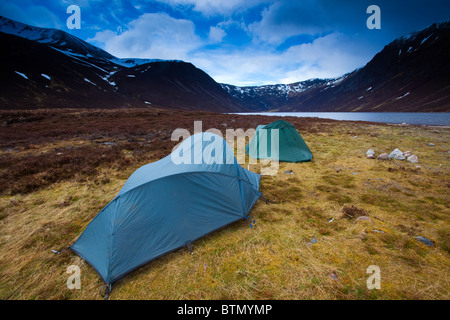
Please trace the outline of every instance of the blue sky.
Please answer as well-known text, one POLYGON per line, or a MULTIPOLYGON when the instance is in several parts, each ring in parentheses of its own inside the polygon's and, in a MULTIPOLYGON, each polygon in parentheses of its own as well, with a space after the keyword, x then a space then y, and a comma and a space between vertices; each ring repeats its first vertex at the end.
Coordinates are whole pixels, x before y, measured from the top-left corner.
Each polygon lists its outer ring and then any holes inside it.
POLYGON ((435 22, 450 20, 450 0, 409 1, 363 0, 154 0, 62 0, 58 1, 24 0, 7 1, 0 0, 0 15, 35 26, 61 29, 104 49, 117 57, 176 59, 192 62, 219 82, 237 85, 257 85, 295 82, 312 78, 329 78, 339 76, 363 66, 388 43, 398 37, 426 27, 435 22), (68 30, 66 23, 69 14, 65 12, 69 5, 78 5, 81 10, 81 30, 68 30), (381 10, 381 29, 367 29, 366 22, 370 15, 366 13, 367 6, 377 4, 381 10))

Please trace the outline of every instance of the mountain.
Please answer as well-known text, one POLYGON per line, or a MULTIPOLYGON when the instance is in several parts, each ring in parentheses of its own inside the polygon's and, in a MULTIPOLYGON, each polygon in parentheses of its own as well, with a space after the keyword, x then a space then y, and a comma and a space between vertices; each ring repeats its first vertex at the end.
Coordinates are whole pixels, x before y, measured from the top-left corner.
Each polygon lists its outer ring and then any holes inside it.
POLYGON ((216 82, 207 74, 190 63, 177 60, 133 59, 122 59, 115 57, 107 52, 61 30, 34 27, 0 16, 0 57, 2 65, 0 76, 0 109, 23 109, 65 107, 86 108, 151 107, 155 107, 182 110, 200 110, 220 112, 235 112, 243 110, 242 106, 237 102, 216 82))
POLYGON ((345 111, 374 112, 450 112, 450 60, 447 55, 450 50, 450 22, 434 24, 427 28, 397 39, 390 43, 363 67, 336 79, 321 79, 309 80, 292 84, 252 87, 238 87, 226 84, 221 84, 235 99, 247 109, 254 111, 279 111, 314 112, 318 111, 327 112, 345 111))
POLYGON ((335 85, 344 79, 347 75, 333 79, 312 79, 300 82, 289 84, 282 84, 258 86, 249 86, 241 87, 228 84, 221 84, 223 88, 229 92, 235 99, 247 109, 251 111, 266 111, 275 110, 284 106, 290 102, 293 96, 305 94, 319 88, 320 89, 330 86, 335 85))
POLYGON ((190 63, 177 60, 125 59, 118 58, 105 51, 61 30, 34 27, 0 16, 1 69, 0 74, 0 109, 23 109, 64 107, 79 108, 103 108, 148 107, 178 110, 201 110, 217 112, 272 111, 318 112, 322 111, 399 112, 450 112, 450 61, 447 57, 450 47, 450 22, 434 24, 427 28, 397 39, 387 45, 363 67, 340 77, 331 79, 312 79, 294 83, 247 87, 240 87, 229 84, 219 84, 207 74, 190 63))

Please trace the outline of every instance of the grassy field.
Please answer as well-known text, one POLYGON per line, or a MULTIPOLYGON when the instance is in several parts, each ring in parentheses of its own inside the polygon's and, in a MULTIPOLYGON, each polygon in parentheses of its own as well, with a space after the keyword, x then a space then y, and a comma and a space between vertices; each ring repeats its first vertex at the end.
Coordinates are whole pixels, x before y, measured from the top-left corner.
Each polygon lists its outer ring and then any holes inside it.
MULTIPOLYGON (((258 201, 250 213, 257 220, 253 229, 244 219, 193 243, 193 255, 186 249, 177 250, 138 269, 116 283, 110 299, 450 299, 450 225, 449 221, 450 153, 450 128, 436 127, 384 125, 362 122, 343 122, 319 119, 286 118, 295 125, 314 154, 314 161, 306 163, 282 163, 277 175, 261 177, 261 192, 273 202, 258 201), (365 153, 370 147, 378 154, 398 149, 418 155, 419 163, 394 160, 367 159, 365 153), (377 265, 381 272, 381 289, 367 289, 367 267, 377 265), (435 242, 431 247, 416 240, 415 236, 423 236, 435 242)), ((41 110, 18 112, 0 112, 0 299, 100 299, 99 290, 103 283, 92 267, 70 251, 57 255, 52 252, 72 243, 90 221, 119 191, 128 177, 139 167, 168 155, 177 142, 170 141, 172 130, 183 127, 193 132, 194 121, 203 121, 203 129, 252 128, 281 118, 276 117, 225 115, 197 112, 172 113, 159 110, 41 110), (81 289, 69 290, 66 285, 69 265, 79 266, 81 271, 81 289)), ((250 165, 251 170, 259 173, 260 165, 250 165)))

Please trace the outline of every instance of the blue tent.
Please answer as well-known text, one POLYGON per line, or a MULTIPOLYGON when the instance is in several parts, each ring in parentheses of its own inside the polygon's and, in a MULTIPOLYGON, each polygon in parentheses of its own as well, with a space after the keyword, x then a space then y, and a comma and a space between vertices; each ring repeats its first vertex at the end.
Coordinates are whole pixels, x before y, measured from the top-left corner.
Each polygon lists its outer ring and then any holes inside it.
POLYGON ((261 195, 259 191, 260 175, 242 168, 237 162, 231 149, 224 139, 214 133, 197 133, 184 140, 172 154, 158 161, 141 167, 130 176, 117 196, 100 211, 70 248, 93 267, 107 284, 112 284, 128 273, 148 262, 178 248, 189 245, 195 240, 231 223, 244 218, 248 219, 248 213, 261 195))

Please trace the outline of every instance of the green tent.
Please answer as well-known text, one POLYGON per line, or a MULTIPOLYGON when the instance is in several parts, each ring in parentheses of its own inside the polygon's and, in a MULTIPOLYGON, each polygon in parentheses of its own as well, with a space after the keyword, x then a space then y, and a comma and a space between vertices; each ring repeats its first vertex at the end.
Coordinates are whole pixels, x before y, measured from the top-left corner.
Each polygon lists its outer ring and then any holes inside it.
POLYGON ((305 142, 294 126, 288 122, 283 120, 279 120, 266 125, 259 125, 256 130, 255 136, 250 141, 246 148, 246 153, 251 157, 257 159, 269 159, 287 162, 301 162, 310 161, 313 157, 313 155, 305 142), (278 129, 278 131, 274 131, 274 129, 278 129), (278 148, 275 147, 278 143, 278 148))

